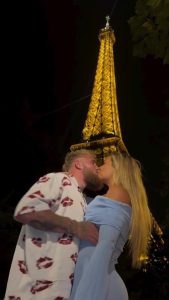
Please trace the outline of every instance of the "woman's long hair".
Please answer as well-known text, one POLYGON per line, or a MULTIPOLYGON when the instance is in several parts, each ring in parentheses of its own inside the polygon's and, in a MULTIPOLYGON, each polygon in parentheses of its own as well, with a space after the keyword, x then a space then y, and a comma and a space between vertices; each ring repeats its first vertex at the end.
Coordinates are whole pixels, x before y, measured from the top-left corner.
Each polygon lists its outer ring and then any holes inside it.
POLYGON ((146 257, 148 254, 148 250, 149 240, 151 235, 152 225, 152 219, 148 204, 147 194, 143 183, 140 163, 132 157, 126 154, 124 155, 120 153, 114 153, 112 156, 112 162, 114 170, 114 180, 115 184, 121 185, 128 193, 130 197, 132 209, 132 214, 130 228, 129 247, 132 259, 132 266, 138 268, 141 266, 141 256, 146 257))

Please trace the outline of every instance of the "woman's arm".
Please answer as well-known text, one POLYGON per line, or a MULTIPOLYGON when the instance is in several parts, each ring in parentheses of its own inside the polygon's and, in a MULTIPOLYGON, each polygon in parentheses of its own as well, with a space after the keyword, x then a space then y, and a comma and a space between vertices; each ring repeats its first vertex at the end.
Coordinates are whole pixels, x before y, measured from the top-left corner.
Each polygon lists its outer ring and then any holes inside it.
POLYGON ((108 288, 107 276, 110 272, 110 263, 112 258, 112 254, 119 236, 121 232, 112 226, 108 225, 101 225, 99 233, 99 240, 97 245, 89 261, 87 266, 85 266, 84 271, 82 275, 77 289, 75 290, 73 288, 70 300, 95 300, 102 299, 102 300, 106 299, 106 295, 108 288))

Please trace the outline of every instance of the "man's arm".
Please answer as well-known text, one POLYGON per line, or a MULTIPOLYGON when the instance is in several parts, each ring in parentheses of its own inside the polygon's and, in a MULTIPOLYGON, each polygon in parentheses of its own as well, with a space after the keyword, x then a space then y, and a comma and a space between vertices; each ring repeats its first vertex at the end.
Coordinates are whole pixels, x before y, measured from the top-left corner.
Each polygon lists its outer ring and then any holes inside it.
POLYGON ((61 216, 56 214, 50 210, 44 210, 42 211, 36 211, 28 213, 16 215, 15 220, 24 224, 28 224, 33 227, 39 230, 45 231, 58 232, 66 232, 70 234, 76 235, 79 239, 83 240, 87 240, 94 244, 96 244, 98 240, 98 230, 95 225, 87 221, 78 222, 67 217, 61 216))

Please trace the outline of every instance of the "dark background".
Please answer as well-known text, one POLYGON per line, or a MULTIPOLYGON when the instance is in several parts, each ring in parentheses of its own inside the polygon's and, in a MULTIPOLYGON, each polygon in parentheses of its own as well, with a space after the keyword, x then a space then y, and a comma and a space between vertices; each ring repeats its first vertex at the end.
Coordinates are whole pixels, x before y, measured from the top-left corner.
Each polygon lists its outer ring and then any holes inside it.
POLYGON ((12 220, 13 211, 17 202, 38 177, 48 172, 60 170, 66 153, 71 145, 80 141, 92 90, 98 57, 99 47, 98 33, 105 25, 105 15, 111 14, 110 24, 115 31, 116 43, 114 47, 117 93, 120 119, 124 143, 131 155, 139 159, 143 166, 143 173, 152 212, 162 229, 168 230, 167 220, 169 215, 168 198, 169 175, 168 170, 169 162, 167 157, 169 142, 169 65, 163 65, 162 60, 151 57, 144 59, 133 57, 131 35, 128 20, 134 14, 135 0, 112 1, 108 0, 72 0, 66 1, 44 0, 27 0, 23 1, 6 1, 2 8, 3 26, 1 38, 2 51, 1 58, 3 64, 1 80, 2 86, 0 127, 1 131, 1 196, 0 209, 2 246, 1 251, 1 279, 3 292, 5 286, 14 249, 20 226, 12 220))

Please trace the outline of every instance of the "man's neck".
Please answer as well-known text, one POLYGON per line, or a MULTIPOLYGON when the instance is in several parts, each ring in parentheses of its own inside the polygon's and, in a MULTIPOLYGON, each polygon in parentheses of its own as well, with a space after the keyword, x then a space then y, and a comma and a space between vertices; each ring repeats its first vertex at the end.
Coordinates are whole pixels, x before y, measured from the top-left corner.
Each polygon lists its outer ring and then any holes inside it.
POLYGON ((69 171, 68 173, 69 175, 74 177, 76 180, 78 184, 78 185, 82 191, 83 191, 86 186, 86 185, 83 178, 82 174, 78 172, 74 171, 69 171))

